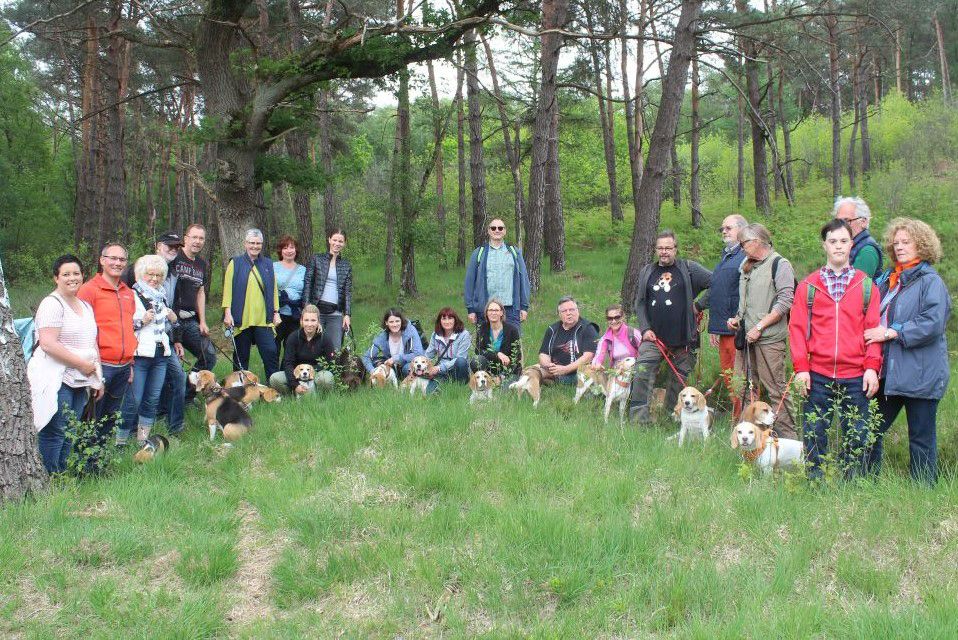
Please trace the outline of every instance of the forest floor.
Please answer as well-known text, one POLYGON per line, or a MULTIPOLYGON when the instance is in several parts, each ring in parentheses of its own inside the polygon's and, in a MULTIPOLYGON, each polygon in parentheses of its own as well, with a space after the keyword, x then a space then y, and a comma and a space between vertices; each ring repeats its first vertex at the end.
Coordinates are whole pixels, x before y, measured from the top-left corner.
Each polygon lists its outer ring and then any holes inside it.
MULTIPOLYGON (((231 448, 208 442, 198 406, 189 409, 187 435, 155 462, 138 467, 126 458, 105 478, 57 481, 49 493, 0 510, 0 636, 33 638, 336 637, 377 638, 457 637, 958 638, 958 483, 955 475, 958 405, 954 384, 940 407, 939 439, 945 472, 933 489, 908 481, 906 433, 902 423, 889 434, 888 460, 879 480, 811 487, 799 477, 757 478, 728 445, 728 418, 719 419, 714 439, 680 448, 665 439, 677 429, 669 419, 645 429, 603 423, 597 398, 573 406, 570 389, 547 389, 538 410, 508 394, 471 408, 466 389, 448 385, 426 400, 366 389, 254 407, 255 432, 231 448)), ((605 305, 617 298, 628 248, 616 239, 632 226, 615 229, 593 215, 577 221, 566 273, 545 276, 522 339, 528 360, 554 315, 553 302, 564 292, 579 297, 584 317, 601 322, 605 305)), ((421 297, 405 305, 425 325, 441 305, 460 304, 462 269, 446 269, 428 256, 420 256, 421 297)), ((358 265, 355 299, 357 335, 363 344, 392 296, 381 282, 381 266, 358 265)), ((821 254, 807 224, 775 225, 784 253, 809 270, 821 254)), ((711 215, 707 231, 680 232, 680 248, 712 266, 718 245, 711 215)), ((706 346, 695 379, 707 387, 717 376, 716 352, 706 346)))

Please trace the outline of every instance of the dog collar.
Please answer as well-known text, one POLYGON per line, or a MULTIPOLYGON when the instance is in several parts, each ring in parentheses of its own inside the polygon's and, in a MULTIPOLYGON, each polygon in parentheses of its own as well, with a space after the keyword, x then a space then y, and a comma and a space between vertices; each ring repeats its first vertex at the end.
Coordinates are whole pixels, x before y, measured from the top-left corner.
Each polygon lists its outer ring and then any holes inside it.
MULTIPOLYGON (((766 444, 759 448, 748 451, 743 451, 742 455, 745 460, 749 462, 753 462, 759 458, 765 450, 767 445, 767 440, 766 444)), ((773 436, 769 438, 771 441, 776 454, 776 460, 779 447, 779 442, 777 437, 773 436)))

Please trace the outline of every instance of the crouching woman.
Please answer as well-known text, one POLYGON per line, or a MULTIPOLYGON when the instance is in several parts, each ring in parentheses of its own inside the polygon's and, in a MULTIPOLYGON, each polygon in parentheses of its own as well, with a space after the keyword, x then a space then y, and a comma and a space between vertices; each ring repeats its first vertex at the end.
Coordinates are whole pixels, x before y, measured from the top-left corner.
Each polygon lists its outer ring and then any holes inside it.
POLYGON ((297 395, 303 395, 310 391, 308 380, 297 380, 294 371, 297 366, 307 364, 313 367, 315 373, 314 382, 316 388, 332 388, 334 379, 332 372, 323 368, 326 362, 332 361, 334 348, 320 326, 320 313, 318 307, 309 303, 303 309, 300 316, 300 328, 287 337, 284 347, 283 369, 270 375, 269 383, 271 387, 281 392, 289 391, 297 395))

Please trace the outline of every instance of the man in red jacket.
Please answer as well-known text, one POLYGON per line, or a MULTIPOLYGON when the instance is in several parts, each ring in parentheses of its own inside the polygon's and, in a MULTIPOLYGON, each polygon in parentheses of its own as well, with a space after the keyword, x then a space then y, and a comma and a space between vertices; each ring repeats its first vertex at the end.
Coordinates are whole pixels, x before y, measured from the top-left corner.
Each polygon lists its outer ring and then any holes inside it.
POLYGON ((867 421, 869 400, 878 391, 878 376, 882 355, 879 343, 865 345, 864 331, 879 325, 879 293, 870 278, 850 265, 849 260, 853 243, 851 230, 846 221, 836 219, 827 223, 820 232, 828 264, 804 279, 797 287, 789 323, 789 335, 796 380, 806 396, 803 409, 805 424, 803 435, 809 478, 820 478, 822 474, 821 458, 827 451, 827 430, 833 418, 838 418, 843 432, 843 449, 838 460, 847 478, 859 474, 868 441, 867 421))

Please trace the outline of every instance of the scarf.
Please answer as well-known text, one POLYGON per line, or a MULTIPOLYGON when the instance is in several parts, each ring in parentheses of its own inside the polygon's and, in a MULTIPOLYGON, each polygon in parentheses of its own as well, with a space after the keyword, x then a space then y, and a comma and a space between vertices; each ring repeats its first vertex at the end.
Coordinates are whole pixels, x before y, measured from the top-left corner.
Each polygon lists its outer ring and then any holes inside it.
POLYGON ((921 258, 917 258, 905 263, 897 263, 889 276, 889 290, 896 289, 900 275, 905 271, 914 267, 921 263, 921 258))

